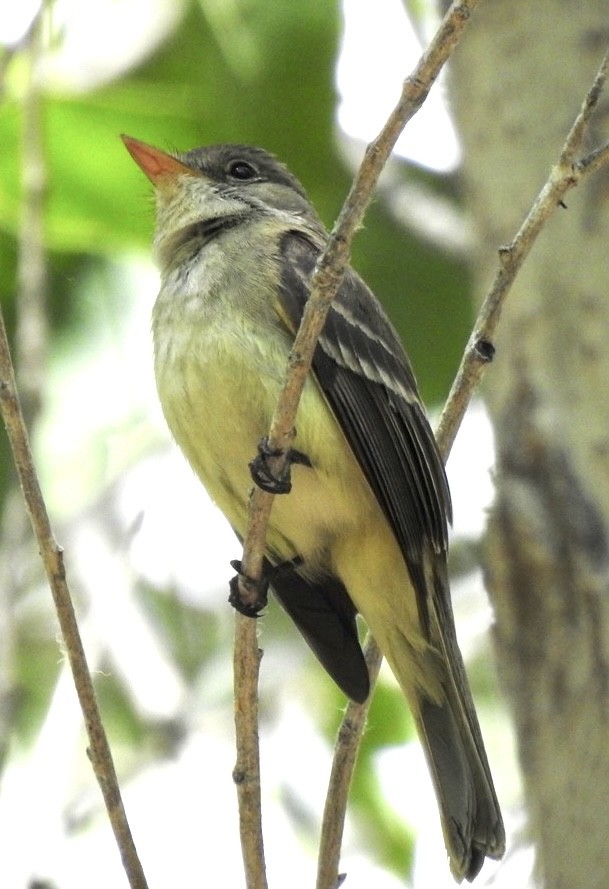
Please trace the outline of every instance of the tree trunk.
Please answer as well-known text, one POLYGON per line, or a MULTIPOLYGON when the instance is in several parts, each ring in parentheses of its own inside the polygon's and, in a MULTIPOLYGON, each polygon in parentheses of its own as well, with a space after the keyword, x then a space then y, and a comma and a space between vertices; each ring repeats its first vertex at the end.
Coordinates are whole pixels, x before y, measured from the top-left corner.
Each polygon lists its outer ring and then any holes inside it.
MULTIPOLYGON (((487 577, 496 616, 496 641, 500 675, 514 715, 532 834, 544 883, 552 889, 605 889, 609 884, 609 206, 609 177, 604 171, 570 194, 568 209, 560 209, 540 237, 508 301, 497 340, 497 359, 487 374, 485 390, 497 441, 497 497, 487 535, 487 577)), ((600 62, 609 34, 607 2, 566 3, 559 0, 491 0, 481 5, 453 64, 453 98, 464 149, 465 183, 476 230, 476 274, 481 294, 497 264, 497 247, 510 240, 548 174, 600 62)), ((608 136, 609 96, 602 97, 589 149, 608 136)))

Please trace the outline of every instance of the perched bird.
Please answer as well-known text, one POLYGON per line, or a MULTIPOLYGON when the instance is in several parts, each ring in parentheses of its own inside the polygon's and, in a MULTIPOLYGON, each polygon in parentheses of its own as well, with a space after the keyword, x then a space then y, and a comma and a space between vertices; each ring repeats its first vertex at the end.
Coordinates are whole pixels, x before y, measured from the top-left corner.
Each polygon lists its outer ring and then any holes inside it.
MULTIPOLYGON (((503 824, 455 632, 447 574, 447 523, 451 517, 450 496, 443 465, 418 395, 415 378, 400 340, 374 295, 354 271, 349 268, 328 315, 299 407, 290 461, 291 492, 275 498, 266 543, 267 566, 273 591, 330 675, 349 697, 361 703, 369 693, 369 677, 358 639, 355 615, 362 614, 394 673, 411 708, 431 772, 452 872, 457 881, 475 879, 486 857, 501 858, 505 843, 503 824)), ((260 148, 225 143, 172 155, 124 135, 126 148, 155 187, 156 199, 155 255, 160 268, 161 288, 152 313, 157 390, 169 428, 200 480, 240 537, 244 536, 251 479, 249 462, 267 432, 285 372, 288 355, 308 297, 312 273, 329 237, 300 183, 281 162, 260 148)), ((263 447, 255 480, 264 485, 263 447)))

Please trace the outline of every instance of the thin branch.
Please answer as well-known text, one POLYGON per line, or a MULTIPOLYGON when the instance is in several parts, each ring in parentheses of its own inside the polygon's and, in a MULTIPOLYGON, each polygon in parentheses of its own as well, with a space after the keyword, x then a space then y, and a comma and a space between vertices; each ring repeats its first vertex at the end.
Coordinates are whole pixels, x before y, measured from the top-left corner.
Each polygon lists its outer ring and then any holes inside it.
POLYGON ((147 889, 147 884, 134 845, 124 810, 112 757, 101 719, 66 577, 62 550, 55 540, 34 465, 27 433, 19 401, 3 316, 0 310, 0 408, 7 432, 19 478, 26 507, 48 579, 89 740, 88 753, 101 791, 131 889, 147 889))
POLYGON ((591 152, 586 156, 574 164, 574 171, 577 176, 588 175, 594 173, 609 162, 609 141, 591 152))
POLYGON ((592 117, 597 108, 607 77, 609 65, 609 49, 604 56, 591 86, 583 100, 582 105, 567 137, 559 158, 559 165, 569 166, 575 162, 577 153, 580 152, 592 117))
POLYGON ((364 653, 370 676, 370 693, 363 705, 349 701, 337 735, 321 828, 316 889, 335 889, 340 884, 339 867, 348 798, 351 782, 368 713, 383 656, 374 638, 368 632, 364 647, 364 653))
POLYGON ((487 366, 494 356, 493 342, 505 300, 518 273, 543 227, 558 208, 562 206, 566 193, 583 179, 609 163, 609 146, 605 144, 579 161, 575 160, 576 154, 581 150, 591 117, 597 105, 609 69, 609 49, 604 57, 561 150, 559 158, 512 242, 499 250, 499 265, 491 286, 483 302, 440 420, 436 435, 443 458, 447 459, 473 392, 478 385, 487 366))
POLYGON ((236 613, 234 648, 234 704, 237 756, 232 778, 237 788, 241 845, 247 889, 266 889, 267 885, 261 816, 261 802, 258 722, 258 697, 257 692, 259 669, 262 653, 257 645, 257 625, 255 620, 236 613))
MULTIPOLYGON (((318 263, 304 315, 290 354, 284 383, 270 427, 269 445, 280 454, 269 461, 276 475, 281 475, 293 435, 297 407, 310 368, 315 347, 333 298, 337 291, 349 261, 351 239, 361 222, 381 172, 403 128, 422 105, 446 61, 454 49, 478 0, 466 0, 452 4, 432 41, 412 73, 404 82, 401 97, 378 137, 368 146, 362 163, 325 250, 318 263)), ((246 874, 257 874, 261 883, 248 882, 249 889, 258 889, 266 885, 261 819, 259 781, 259 752, 257 727, 243 710, 244 702, 256 702, 259 657, 254 620, 245 621, 237 614, 235 640, 244 649, 234 656, 239 668, 235 673, 235 717, 240 755, 238 794, 239 805, 257 802, 257 807, 248 808, 248 817, 240 812, 241 842, 246 874), (250 763, 251 772, 243 772, 243 764, 250 763)), ((274 497, 256 487, 251 495, 241 569, 243 575, 254 580, 262 578, 266 531, 274 497)), ((239 583, 243 603, 252 604, 253 596, 245 584, 239 583)), ((362 725, 367 710, 362 709, 362 725)))

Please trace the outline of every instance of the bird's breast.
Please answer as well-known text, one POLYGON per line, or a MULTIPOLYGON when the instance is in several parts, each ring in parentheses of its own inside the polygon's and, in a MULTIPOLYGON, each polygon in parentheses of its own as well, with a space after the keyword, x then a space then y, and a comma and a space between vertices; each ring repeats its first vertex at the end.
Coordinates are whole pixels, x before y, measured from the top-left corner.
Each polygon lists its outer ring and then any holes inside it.
MULTIPOLYGON (((162 301, 156 305, 153 326, 155 345, 155 374, 160 401, 171 433, 213 499, 239 534, 245 533, 248 496, 252 486, 248 465, 256 453, 257 445, 268 430, 284 376, 290 345, 288 334, 268 323, 258 326, 242 313, 208 313, 185 300, 177 319, 175 302, 169 311, 162 301)), ((292 493, 275 498, 269 532, 269 547, 276 558, 285 559, 300 555, 314 564, 322 562, 334 536, 360 519, 369 495, 367 486, 314 379, 308 379, 297 416, 294 447, 306 455, 312 466, 292 465, 292 493)))

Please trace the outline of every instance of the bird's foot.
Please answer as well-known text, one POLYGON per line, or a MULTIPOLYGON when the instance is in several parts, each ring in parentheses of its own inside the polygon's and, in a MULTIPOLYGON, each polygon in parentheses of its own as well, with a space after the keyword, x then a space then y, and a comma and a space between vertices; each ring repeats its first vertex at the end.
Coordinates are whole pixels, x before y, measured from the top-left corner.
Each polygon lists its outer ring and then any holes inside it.
POLYGON ((292 486, 291 477, 291 464, 298 464, 310 467, 311 463, 307 455, 295 449, 291 449, 287 452, 286 460, 281 472, 277 474, 271 464, 271 459, 281 456, 282 450, 269 447, 268 438, 264 437, 258 445, 258 455, 250 462, 249 467, 252 478, 256 485, 268 493, 275 494, 289 494, 292 486))
POLYGON ((229 581, 229 603, 241 614, 247 617, 256 618, 260 616, 260 612, 266 607, 268 600, 268 591, 269 581, 265 575, 259 580, 252 579, 242 572, 240 560, 233 560, 229 563, 238 573, 229 581), (244 601, 244 592, 251 601, 244 601))

